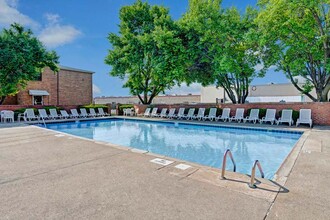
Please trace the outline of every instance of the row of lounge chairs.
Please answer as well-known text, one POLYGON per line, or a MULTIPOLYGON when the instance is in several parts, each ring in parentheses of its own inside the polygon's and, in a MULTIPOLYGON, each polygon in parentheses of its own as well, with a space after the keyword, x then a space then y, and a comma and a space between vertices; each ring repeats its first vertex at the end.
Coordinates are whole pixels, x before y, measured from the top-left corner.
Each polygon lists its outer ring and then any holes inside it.
MULTIPOLYGON (((221 115, 217 116, 217 108, 211 108, 208 115, 205 115, 205 108, 199 108, 198 112, 199 113, 195 114, 195 108, 190 108, 187 114, 185 114, 185 108, 180 108, 177 114, 175 114, 176 109, 174 108, 169 109, 169 113, 167 108, 163 108, 160 113, 157 114, 158 108, 147 108, 142 116, 149 117, 156 117, 174 119, 182 119, 191 120, 195 119, 200 120, 220 121, 218 120, 233 122, 231 121, 244 122, 251 122, 255 123, 260 122, 260 124, 268 122, 273 125, 275 123, 278 125, 282 123, 287 123, 291 126, 294 122, 292 117, 293 113, 293 110, 286 109, 282 110, 281 116, 276 120, 276 109, 267 109, 265 117, 259 118, 259 109, 251 109, 249 116, 244 117, 245 108, 237 108, 234 116, 230 116, 231 108, 224 108, 221 115)), ((311 128, 312 126, 311 109, 301 109, 300 112, 299 117, 296 123, 297 127, 300 124, 308 124, 311 128)))
POLYGON ((54 109, 49 109, 49 113, 48 115, 45 109, 38 109, 38 111, 39 115, 35 115, 34 110, 32 109, 26 109, 22 116, 18 116, 21 117, 26 121, 39 120, 39 119, 46 120, 66 119, 75 118, 99 117, 109 116, 109 114, 105 113, 103 109, 104 108, 98 108, 98 112, 95 111, 95 109, 91 108, 89 114, 85 108, 80 108, 80 113, 78 113, 77 109, 72 109, 70 110, 70 114, 65 110, 60 110, 60 114, 59 115, 57 111, 54 107, 54 109))

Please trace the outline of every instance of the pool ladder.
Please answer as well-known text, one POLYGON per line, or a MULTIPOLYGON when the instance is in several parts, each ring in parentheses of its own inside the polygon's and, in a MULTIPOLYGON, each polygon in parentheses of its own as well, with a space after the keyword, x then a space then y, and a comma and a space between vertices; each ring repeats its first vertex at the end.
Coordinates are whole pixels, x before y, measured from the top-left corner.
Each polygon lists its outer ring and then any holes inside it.
MULTIPOLYGON (((251 177, 249 185, 250 188, 255 188, 257 187, 255 183, 255 176, 256 168, 257 166, 260 173, 262 178, 264 178, 264 174, 262 169, 261 164, 259 161, 260 160, 255 160, 254 164, 253 164, 251 173, 251 177)), ((236 172, 236 164, 234 160, 233 156, 230 150, 231 149, 227 149, 224 154, 223 159, 222 167, 221 176, 222 179, 226 179, 225 174, 226 168, 227 158, 228 154, 233 164, 233 172, 236 172)))
POLYGON ((264 178, 264 175, 260 162, 257 160, 256 159, 252 168, 251 175, 251 177, 249 185, 250 188, 255 188, 257 187, 255 183, 255 174, 256 168, 257 166, 262 178, 264 178))
POLYGON ((234 167, 233 168, 233 172, 236 172, 236 164, 234 160, 233 156, 230 150, 231 149, 227 149, 224 154, 223 159, 222 168, 221 177, 222 179, 226 179, 225 177, 226 163, 227 159, 227 155, 229 155, 234 167))
POLYGON ((38 118, 38 123, 41 124, 42 123, 46 129, 46 124, 44 118, 38 118), (41 120, 41 121, 40 122, 40 120, 41 120))

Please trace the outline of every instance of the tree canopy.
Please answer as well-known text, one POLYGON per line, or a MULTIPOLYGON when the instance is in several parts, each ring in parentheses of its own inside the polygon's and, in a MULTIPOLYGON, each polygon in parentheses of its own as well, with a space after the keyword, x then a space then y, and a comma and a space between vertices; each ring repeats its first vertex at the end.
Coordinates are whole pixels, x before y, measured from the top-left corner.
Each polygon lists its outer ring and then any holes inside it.
POLYGON ((31 30, 26 30, 20 25, 15 23, 8 29, 3 29, 0 33, 0 104, 2 104, 8 95, 14 95, 19 92, 19 90, 25 87, 28 81, 36 79, 41 73, 43 68, 47 66, 54 71, 57 71, 58 57, 54 51, 48 52, 42 44, 33 34, 31 30))
POLYGON ((254 77, 263 75, 266 68, 262 63, 260 48, 258 42, 259 37, 256 31, 257 27, 254 23, 257 13, 256 9, 248 8, 243 15, 236 8, 220 9, 221 0, 216 0, 212 1, 206 0, 191 0, 188 11, 179 22, 186 35, 188 42, 187 51, 190 61, 186 74, 186 81, 191 82, 196 81, 202 83, 203 85, 212 84, 223 87, 229 97, 233 103, 244 103, 248 95, 249 85, 254 77), (262 66, 259 70, 255 69, 257 65, 262 66))
POLYGON ((268 54, 265 58, 266 62, 276 65, 279 70, 283 71, 297 89, 302 93, 306 95, 314 101, 328 101, 328 95, 330 88, 330 74, 329 70, 330 66, 329 60, 330 56, 330 36, 329 15, 330 0, 324 0, 260 0, 259 4, 261 8, 257 21, 262 34, 262 38, 261 42, 267 50, 268 54), (305 82, 301 83, 297 81, 297 76, 304 78, 305 82), (316 97, 311 92, 314 87, 316 91, 316 97))
POLYGON ((120 13, 120 17, 119 34, 110 33, 108 39, 112 46, 104 62, 112 66, 110 73, 112 76, 116 76, 126 80, 124 86, 130 89, 131 94, 137 95, 143 104, 150 104, 155 96, 164 91, 171 88, 180 78, 184 69, 184 63, 183 45, 178 28, 169 15, 169 10, 161 6, 152 6, 139 0, 132 5, 121 8, 120 13))

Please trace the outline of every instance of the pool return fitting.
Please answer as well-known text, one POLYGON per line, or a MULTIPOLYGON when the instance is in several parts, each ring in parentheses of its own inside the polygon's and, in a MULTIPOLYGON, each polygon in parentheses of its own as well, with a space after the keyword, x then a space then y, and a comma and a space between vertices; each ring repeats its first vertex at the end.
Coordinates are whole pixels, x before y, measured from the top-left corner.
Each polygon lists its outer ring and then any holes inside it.
MULTIPOLYGON (((253 189, 257 188, 256 184, 255 183, 255 176, 256 168, 257 166, 262 178, 264 178, 264 173, 263 171, 260 163, 259 160, 255 160, 255 161, 252 168, 251 175, 250 183, 248 184, 250 188, 254 188, 253 189)), ((221 179, 226 179, 225 174, 226 168, 227 156, 229 155, 230 158, 232 162, 234 167, 233 168, 233 172, 236 172, 236 164, 234 160, 233 156, 230 150, 231 149, 227 149, 224 154, 223 159, 221 175, 221 179)))

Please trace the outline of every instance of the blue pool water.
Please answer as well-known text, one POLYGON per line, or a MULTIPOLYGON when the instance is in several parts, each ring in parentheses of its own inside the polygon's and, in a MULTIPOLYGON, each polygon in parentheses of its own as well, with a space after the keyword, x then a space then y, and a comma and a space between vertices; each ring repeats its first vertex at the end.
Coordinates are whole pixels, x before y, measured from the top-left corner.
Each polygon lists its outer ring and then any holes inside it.
MULTIPOLYGON (((192 125, 181 123, 177 124, 171 123, 155 122, 135 120, 112 119, 108 120, 100 120, 77 122, 47 124, 47 128, 66 133, 99 141, 103 141, 119 145, 131 147, 196 163, 217 168, 221 168, 223 155, 227 148, 231 150, 237 165, 237 172, 246 174, 250 174, 253 161, 257 159, 261 162, 266 178, 272 178, 302 134, 301 132, 281 132, 269 131, 265 129, 247 129, 231 127, 208 126, 202 125, 192 125)), ((231 161, 228 161, 227 170, 232 169, 231 161)))

